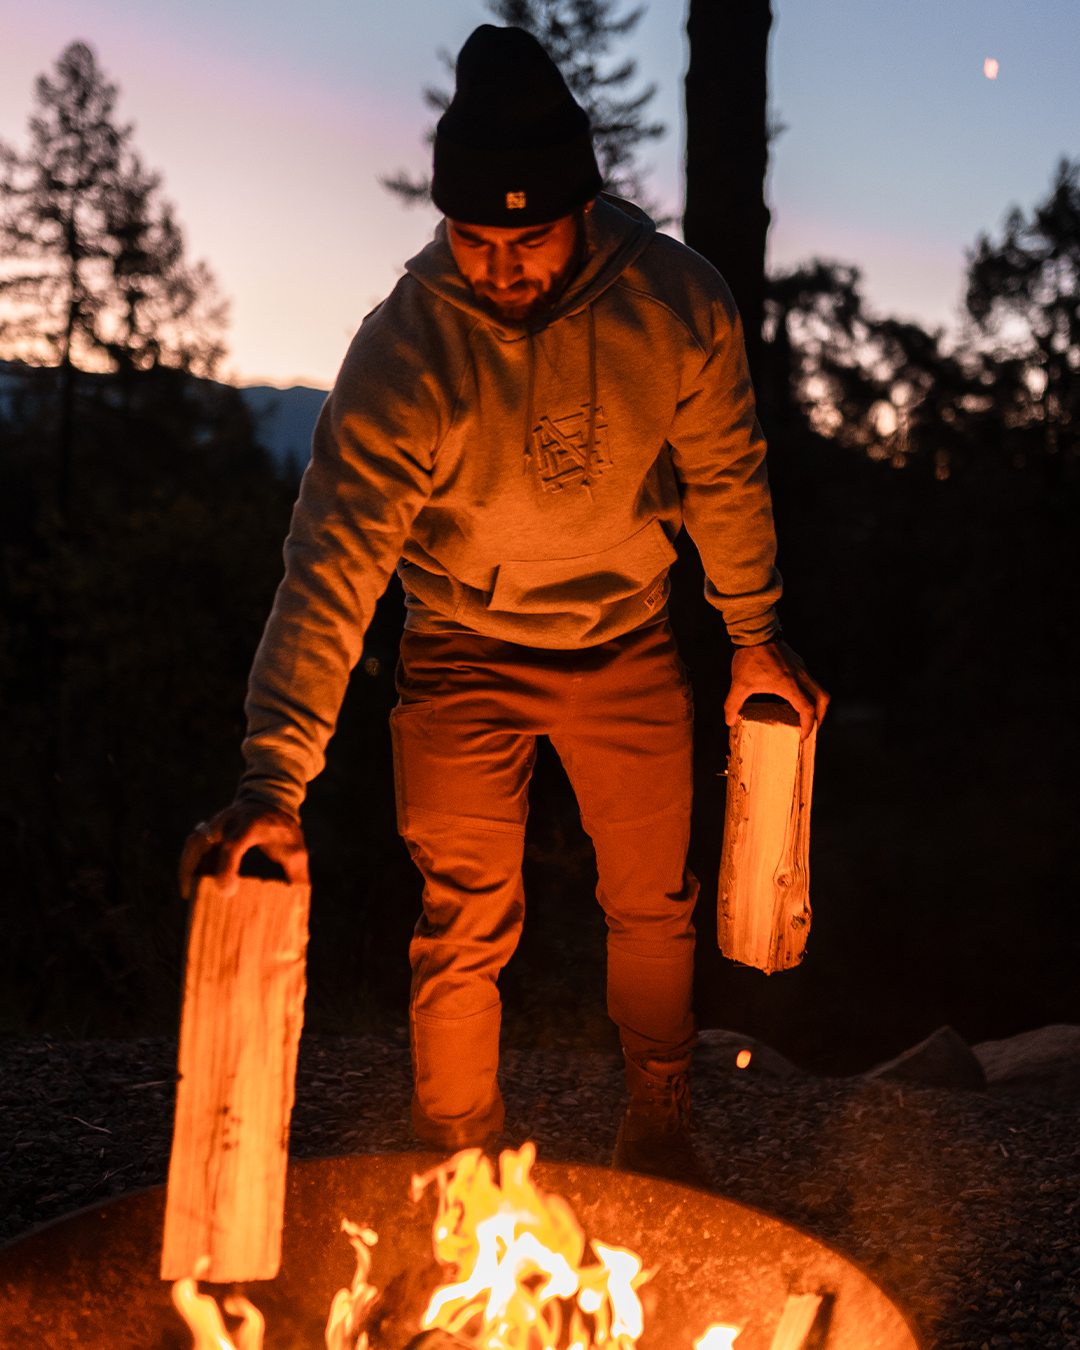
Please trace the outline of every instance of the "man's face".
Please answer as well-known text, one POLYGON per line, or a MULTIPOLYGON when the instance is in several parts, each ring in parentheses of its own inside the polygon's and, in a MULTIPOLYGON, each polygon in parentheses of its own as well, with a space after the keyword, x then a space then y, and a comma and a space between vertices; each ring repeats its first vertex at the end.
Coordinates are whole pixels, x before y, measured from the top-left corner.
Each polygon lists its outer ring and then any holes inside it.
POLYGON ((500 316, 517 321, 525 320, 557 295, 575 263, 578 247, 578 217, 571 215, 547 224, 519 229, 462 224, 448 219, 447 226, 450 245, 458 268, 477 296, 488 303, 500 316))

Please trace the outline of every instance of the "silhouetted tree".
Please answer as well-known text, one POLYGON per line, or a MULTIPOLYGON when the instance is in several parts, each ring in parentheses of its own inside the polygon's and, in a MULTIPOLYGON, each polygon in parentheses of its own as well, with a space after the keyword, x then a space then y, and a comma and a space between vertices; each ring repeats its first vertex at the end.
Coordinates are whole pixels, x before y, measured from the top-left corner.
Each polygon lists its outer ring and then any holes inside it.
MULTIPOLYGON (((632 33, 645 12, 642 6, 620 17, 616 16, 622 0, 488 0, 489 11, 506 25, 523 28, 538 38, 560 69, 576 99, 589 113, 597 158, 606 191, 637 202, 656 214, 659 208, 647 201, 644 173, 634 158, 643 142, 661 137, 667 131, 662 123, 647 120, 645 109, 657 91, 654 84, 631 96, 624 91, 636 75, 637 63, 629 58, 604 73, 598 64, 618 41, 632 33)), ((430 179, 401 172, 380 182, 407 204, 430 200, 430 179)), ((423 93, 428 106, 440 114, 449 106, 450 93, 430 86, 423 93)), ((453 58, 444 51, 441 56, 452 74, 453 58)))
POLYGON ((1060 161, 1048 197, 1035 207, 1029 220, 1018 208, 1009 214, 998 242, 982 234, 969 257, 967 307, 981 335, 992 340, 996 411, 1013 423, 1036 433, 1031 448, 1040 443, 1045 453, 1072 459, 1080 450, 1080 162, 1060 161))
MULTIPOLYGON (((766 328, 769 382, 783 388, 789 412, 798 409, 817 433, 902 467, 915 456, 927 459, 940 480, 956 471, 987 473, 992 461, 1011 471, 1027 467, 1055 476, 1067 475, 1080 452, 1080 164, 1060 163, 1047 197, 1029 215, 1015 208, 1007 218, 999 241, 982 234, 969 254, 966 303, 970 324, 951 339, 913 323, 875 315, 864 305, 857 268, 820 260, 769 278, 766 328)), ((782 419, 784 400, 779 391, 770 402, 770 417, 782 419)))
POLYGON ((237 772, 247 670, 282 569, 281 549, 296 483, 279 479, 254 438, 254 426, 238 390, 161 367, 128 375, 83 373, 79 390, 80 481, 74 510, 61 522, 52 510, 50 428, 53 371, 25 367, 0 419, 0 742, 0 834, 5 854, 3 905, 10 940, 0 952, 0 1029, 116 1030, 171 1025, 185 909, 176 900, 174 869, 180 842, 192 823, 232 793, 237 772))
POLYGON ((686 116, 686 193, 683 227, 685 241, 717 267, 729 284, 741 315, 752 376, 757 378, 761 367, 765 288, 765 249, 770 216, 764 197, 768 152, 767 89, 767 45, 772 19, 769 0, 690 0, 687 23, 690 57, 685 86, 686 116))
POLYGON ((30 143, 25 155, 0 145, 4 173, 0 185, 0 248, 5 262, 0 282, 0 339, 6 356, 43 364, 71 362, 87 368, 169 366, 211 376, 225 351, 220 337, 225 315, 206 264, 185 262, 183 237, 170 204, 159 199, 160 175, 148 173, 130 146, 133 127, 117 125, 112 116, 118 88, 106 80, 89 45, 74 41, 56 62, 54 81, 40 75, 35 90, 36 110, 29 121, 30 143))
POLYGON ((160 365, 211 376, 224 352, 221 336, 225 313, 206 265, 185 262, 183 238, 171 206, 158 198, 159 176, 148 173, 130 146, 133 127, 118 125, 112 116, 118 88, 106 80, 89 45, 73 41, 56 61, 55 78, 38 77, 26 154, 0 143, 0 354, 34 364, 56 364, 59 368, 61 499, 66 497, 70 466, 75 369, 149 370, 160 365))

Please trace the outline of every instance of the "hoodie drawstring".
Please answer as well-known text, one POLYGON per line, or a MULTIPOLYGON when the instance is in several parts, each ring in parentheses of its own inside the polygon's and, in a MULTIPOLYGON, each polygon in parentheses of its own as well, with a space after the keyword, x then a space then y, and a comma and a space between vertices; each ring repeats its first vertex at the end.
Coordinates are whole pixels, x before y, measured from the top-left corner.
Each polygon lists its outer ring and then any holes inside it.
POLYGON ((527 390, 525 424, 523 469, 527 472, 532 445, 535 372, 535 356, 533 335, 530 329, 527 334, 527 390))
POLYGON ((584 483, 587 488, 591 486, 592 470, 596 453, 595 440, 596 428, 597 375, 596 366, 596 330, 594 310, 591 302, 587 305, 588 329, 589 398, 588 409, 588 431, 584 483))

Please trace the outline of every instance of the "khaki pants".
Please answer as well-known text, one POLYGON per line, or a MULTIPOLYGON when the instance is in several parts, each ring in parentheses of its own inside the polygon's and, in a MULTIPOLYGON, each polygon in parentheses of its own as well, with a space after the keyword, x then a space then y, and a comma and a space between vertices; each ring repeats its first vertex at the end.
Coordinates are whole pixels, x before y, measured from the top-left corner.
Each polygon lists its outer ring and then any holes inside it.
POLYGON ((692 795, 692 702, 686 678, 667 624, 657 624, 592 648, 567 652, 530 648, 472 634, 404 634, 398 671, 399 704, 391 713, 399 828, 424 879, 424 909, 409 950, 413 972, 410 1015, 415 1082, 413 1117, 418 1135, 432 1147, 449 1149, 477 1143, 503 1127, 503 1109, 496 1079, 501 1012, 497 980, 518 942, 525 911, 521 871, 528 791, 537 734, 549 735, 576 793, 583 824, 595 846, 599 879, 597 894, 608 925, 608 1008, 628 1056, 638 1061, 683 1059, 694 1040, 691 1006, 696 880, 685 867, 692 795))

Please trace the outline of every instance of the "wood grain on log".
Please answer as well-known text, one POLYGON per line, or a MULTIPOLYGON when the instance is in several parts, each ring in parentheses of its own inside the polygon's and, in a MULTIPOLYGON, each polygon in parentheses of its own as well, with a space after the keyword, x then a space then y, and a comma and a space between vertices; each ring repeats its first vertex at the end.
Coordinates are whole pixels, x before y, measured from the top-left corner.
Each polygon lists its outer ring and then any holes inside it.
POLYGON ((790 1295, 787 1299, 771 1345, 770 1350, 803 1350, 812 1329, 823 1299, 821 1294, 806 1294, 804 1295, 790 1295))
POLYGON ((192 1275, 201 1258, 210 1257, 202 1279, 220 1283, 275 1278, 279 1268, 290 1119, 293 1108, 296 1059, 303 1018, 310 887, 241 877, 237 893, 225 898, 213 877, 200 880, 190 925, 178 1061, 179 1077, 168 1183, 161 1276, 169 1281, 192 1275))
POLYGON ((816 728, 804 742, 799 739, 799 717, 788 703, 748 703, 731 731, 723 846, 718 893, 718 939, 722 952, 733 960, 771 973, 800 964, 811 924, 808 853, 816 728))

